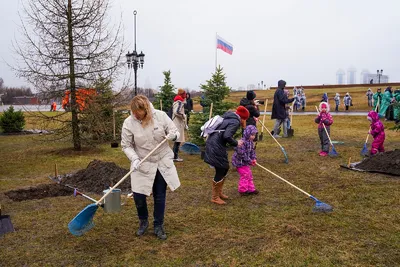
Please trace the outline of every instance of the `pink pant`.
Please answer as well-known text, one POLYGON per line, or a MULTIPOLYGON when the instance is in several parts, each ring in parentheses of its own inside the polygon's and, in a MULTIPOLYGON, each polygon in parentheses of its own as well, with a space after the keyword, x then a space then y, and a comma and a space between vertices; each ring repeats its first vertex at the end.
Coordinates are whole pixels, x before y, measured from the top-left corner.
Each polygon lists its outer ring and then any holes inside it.
POLYGON ((383 152, 385 151, 383 143, 384 142, 379 140, 375 140, 372 142, 371 149, 371 155, 374 155, 378 153, 379 152, 383 152))
POLYGON ((254 186, 252 173, 250 167, 251 166, 241 166, 243 167, 238 167, 237 170, 240 176, 240 178, 238 184, 238 189, 239 193, 250 192, 256 191, 255 190, 255 186, 254 186))
POLYGON ((373 155, 379 152, 383 152, 385 151, 384 148, 385 134, 386 133, 382 132, 377 136, 375 137, 372 143, 371 148, 371 155, 373 155))

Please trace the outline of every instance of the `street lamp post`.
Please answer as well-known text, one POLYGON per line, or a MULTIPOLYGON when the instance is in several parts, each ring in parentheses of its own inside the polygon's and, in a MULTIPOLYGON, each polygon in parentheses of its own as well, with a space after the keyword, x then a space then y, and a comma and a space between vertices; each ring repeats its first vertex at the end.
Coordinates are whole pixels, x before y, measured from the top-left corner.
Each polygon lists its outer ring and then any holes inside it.
POLYGON ((136 48, 136 16, 137 12, 136 10, 133 12, 134 16, 134 52, 133 50, 131 54, 128 50, 128 52, 126 55, 127 62, 128 68, 133 68, 134 72, 134 90, 135 97, 137 94, 137 72, 138 68, 142 68, 143 70, 144 58, 145 54, 141 51, 140 54, 137 53, 136 48))
POLYGON ((379 72, 379 70, 377 70, 378 82, 380 85, 380 79, 382 75, 383 71, 382 68, 379 72))

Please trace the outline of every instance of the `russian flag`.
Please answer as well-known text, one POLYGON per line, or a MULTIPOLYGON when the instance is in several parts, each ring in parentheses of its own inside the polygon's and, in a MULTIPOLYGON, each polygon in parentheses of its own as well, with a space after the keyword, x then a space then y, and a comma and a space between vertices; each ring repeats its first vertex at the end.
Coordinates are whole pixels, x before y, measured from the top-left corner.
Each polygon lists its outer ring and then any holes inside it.
POLYGON ((229 54, 232 55, 233 51, 233 45, 228 42, 224 40, 220 37, 217 34, 217 49, 220 49, 229 54))

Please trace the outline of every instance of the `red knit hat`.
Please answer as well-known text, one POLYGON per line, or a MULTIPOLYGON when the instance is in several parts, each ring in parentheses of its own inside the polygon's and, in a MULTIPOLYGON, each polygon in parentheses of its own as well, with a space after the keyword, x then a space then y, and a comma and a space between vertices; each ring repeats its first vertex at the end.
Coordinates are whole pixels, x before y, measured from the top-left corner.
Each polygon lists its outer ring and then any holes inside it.
POLYGON ((248 110, 243 106, 239 106, 236 111, 235 113, 239 115, 242 120, 247 120, 249 118, 250 114, 248 110))
POLYGON ((178 95, 182 96, 182 98, 186 98, 186 91, 184 89, 180 88, 178 90, 177 96, 178 95))

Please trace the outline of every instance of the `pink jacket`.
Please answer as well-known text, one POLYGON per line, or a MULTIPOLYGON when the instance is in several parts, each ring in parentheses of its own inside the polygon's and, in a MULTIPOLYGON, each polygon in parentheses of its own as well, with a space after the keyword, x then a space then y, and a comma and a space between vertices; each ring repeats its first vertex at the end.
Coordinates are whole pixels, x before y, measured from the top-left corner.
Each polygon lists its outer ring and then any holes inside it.
POLYGON ((371 127, 370 134, 373 136, 374 140, 379 140, 383 141, 385 138, 384 126, 380 120, 379 121, 379 116, 377 112, 373 111, 371 111, 368 113, 368 117, 369 117, 372 119, 370 127, 371 127))
POLYGON ((328 112, 320 112, 319 117, 318 115, 315 119, 315 122, 318 123, 318 128, 323 128, 323 124, 325 124, 325 126, 329 126, 333 124, 333 119, 330 113, 328 112))

